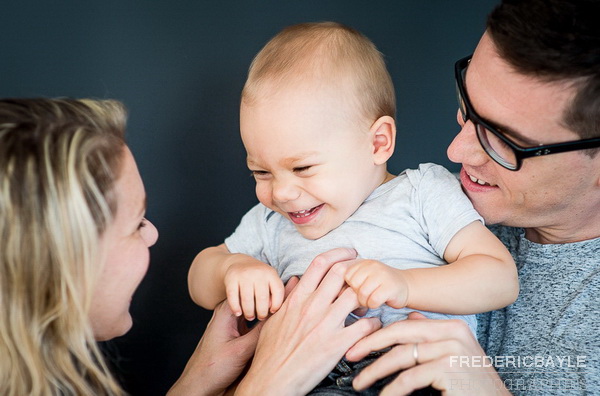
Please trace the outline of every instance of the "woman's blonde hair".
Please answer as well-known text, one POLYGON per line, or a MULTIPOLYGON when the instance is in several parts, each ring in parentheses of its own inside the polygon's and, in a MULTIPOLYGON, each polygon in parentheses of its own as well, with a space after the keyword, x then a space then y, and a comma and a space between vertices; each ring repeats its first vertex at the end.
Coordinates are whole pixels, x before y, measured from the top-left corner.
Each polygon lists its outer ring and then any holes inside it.
MULTIPOLYGON (((369 39, 356 30, 336 22, 301 23, 287 27, 270 40, 255 57, 250 66, 247 80, 242 92, 242 101, 249 105, 261 95, 266 81, 280 87, 310 79, 336 87, 351 85, 351 98, 344 98, 355 104, 363 116, 373 121, 382 116, 395 117, 396 107, 394 87, 382 55, 369 39)), ((340 95, 348 93, 339 88, 340 95)))
POLYGON ((123 154, 126 111, 119 102, 108 100, 41 99, 9 99, 0 101, 0 307, 0 395, 118 395, 124 393, 111 375, 96 344, 88 315, 95 282, 100 273, 103 253, 100 248, 100 239, 117 210, 113 188, 119 173, 123 154))

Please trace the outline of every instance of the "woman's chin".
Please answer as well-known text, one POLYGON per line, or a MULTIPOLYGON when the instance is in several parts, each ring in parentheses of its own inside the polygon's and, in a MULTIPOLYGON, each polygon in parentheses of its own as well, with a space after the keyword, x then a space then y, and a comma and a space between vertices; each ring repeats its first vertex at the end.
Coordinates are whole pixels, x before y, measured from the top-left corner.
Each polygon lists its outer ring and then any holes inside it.
POLYGON ((117 323, 113 322, 111 326, 93 326, 94 330, 94 338, 98 341, 107 341, 112 339, 118 337, 125 335, 132 327, 132 319, 128 312, 126 317, 121 320, 117 323))

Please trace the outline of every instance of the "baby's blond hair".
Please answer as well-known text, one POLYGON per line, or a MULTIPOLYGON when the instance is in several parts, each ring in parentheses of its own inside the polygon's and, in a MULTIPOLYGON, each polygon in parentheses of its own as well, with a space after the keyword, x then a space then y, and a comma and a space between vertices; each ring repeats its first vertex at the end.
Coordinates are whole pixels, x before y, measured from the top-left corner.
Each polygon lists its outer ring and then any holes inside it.
POLYGON ((281 88, 290 84, 316 81, 341 87, 350 82, 352 98, 346 98, 357 105, 363 116, 373 121, 382 116, 395 117, 395 94, 393 84, 382 55, 369 39, 356 30, 335 22, 319 22, 298 24, 285 28, 268 42, 256 56, 250 66, 247 80, 242 93, 242 101, 249 105, 263 94, 267 84, 281 88))

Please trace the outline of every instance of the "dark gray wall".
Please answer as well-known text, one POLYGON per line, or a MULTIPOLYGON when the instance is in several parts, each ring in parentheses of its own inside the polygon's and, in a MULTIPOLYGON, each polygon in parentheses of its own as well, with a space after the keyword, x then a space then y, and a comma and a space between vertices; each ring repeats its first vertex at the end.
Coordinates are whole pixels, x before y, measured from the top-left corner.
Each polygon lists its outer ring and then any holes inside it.
POLYGON ((137 159, 149 196, 148 217, 159 227, 161 237, 152 251, 152 263, 148 275, 137 293, 132 308, 135 323, 132 332, 108 345, 120 358, 121 376, 133 395, 163 394, 177 377, 203 330, 210 313, 195 306, 188 297, 186 279, 188 266, 199 249, 220 243, 234 228, 244 212, 256 202, 252 181, 245 166, 245 154, 238 135, 238 100, 249 62, 262 45, 284 26, 300 22, 330 20, 342 22, 360 30, 372 40, 384 54, 396 86, 398 101, 398 148, 389 166, 394 173, 426 161, 438 162, 455 171, 459 168, 446 159, 445 149, 457 131, 453 73, 453 62, 473 50, 484 28, 485 17, 497 0, 277 1, 141 1, 107 0, 100 2, 23 0, 3 3, 0 13, 0 96, 58 96, 114 98, 124 101, 130 110, 128 140, 137 159))

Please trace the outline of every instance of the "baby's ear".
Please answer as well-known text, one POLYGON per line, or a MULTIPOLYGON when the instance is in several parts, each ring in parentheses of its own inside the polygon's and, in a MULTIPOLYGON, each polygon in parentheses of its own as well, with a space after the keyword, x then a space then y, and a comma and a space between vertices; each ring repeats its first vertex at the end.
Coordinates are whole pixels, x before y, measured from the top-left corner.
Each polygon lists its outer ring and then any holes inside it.
POLYGON ((380 165, 385 163, 392 156, 395 147, 396 129, 395 122, 393 118, 389 116, 382 116, 373 123, 370 129, 373 139, 373 152, 375 164, 380 165))

